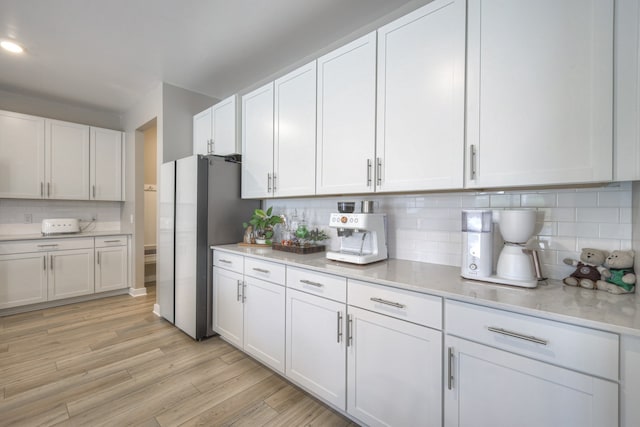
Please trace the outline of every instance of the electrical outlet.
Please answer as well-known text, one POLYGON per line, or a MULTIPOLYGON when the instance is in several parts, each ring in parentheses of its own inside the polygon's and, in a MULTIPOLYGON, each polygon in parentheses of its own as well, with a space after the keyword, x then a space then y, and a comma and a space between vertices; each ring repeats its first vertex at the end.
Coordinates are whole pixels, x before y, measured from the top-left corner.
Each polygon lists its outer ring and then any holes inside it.
POLYGON ((24 223, 25 223, 29 224, 33 222, 33 218, 32 214, 28 213, 26 214, 24 214, 24 223))

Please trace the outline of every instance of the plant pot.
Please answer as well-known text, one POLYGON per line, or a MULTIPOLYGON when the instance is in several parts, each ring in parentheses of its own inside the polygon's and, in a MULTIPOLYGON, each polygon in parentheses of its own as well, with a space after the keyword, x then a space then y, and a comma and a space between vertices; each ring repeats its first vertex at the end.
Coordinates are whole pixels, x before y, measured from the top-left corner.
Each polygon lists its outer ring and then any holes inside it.
POLYGON ((256 238, 255 241, 256 244, 266 244, 266 240, 268 239, 261 238, 263 239, 259 238, 256 238))

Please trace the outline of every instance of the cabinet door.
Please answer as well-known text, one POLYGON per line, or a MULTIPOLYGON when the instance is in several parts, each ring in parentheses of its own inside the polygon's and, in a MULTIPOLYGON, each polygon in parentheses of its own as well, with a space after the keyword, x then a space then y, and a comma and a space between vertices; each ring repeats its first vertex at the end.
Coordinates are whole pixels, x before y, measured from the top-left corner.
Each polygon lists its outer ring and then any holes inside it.
POLYGON ((402 191, 444 189, 458 189, 463 187, 464 141, 464 87, 466 4, 465 0, 438 0, 378 30, 377 155, 377 191, 402 191))
POLYGON ((346 305, 291 289, 287 289, 286 324, 286 347, 287 351, 286 376, 342 410, 346 409, 346 376, 345 317, 346 305))
POLYGON ((90 200, 122 200, 122 155, 123 133, 119 131, 97 128, 91 128, 90 145, 90 159, 91 177, 90 200))
POLYGON ((96 248, 95 292, 101 292, 125 288, 128 286, 127 281, 127 246, 117 246, 115 247, 96 248))
POLYGON ((272 193, 273 151, 273 83, 270 83, 242 97, 242 150, 243 154, 242 163, 242 198, 259 198, 270 197, 272 193))
POLYGON ((273 180, 274 192, 275 196, 306 196, 315 194, 316 116, 316 61, 314 61, 275 81, 274 176, 273 180))
POLYGON ((212 129, 212 109, 211 107, 193 116, 193 154, 207 155, 211 153, 212 129))
POLYGON ((91 249, 66 250, 53 252, 49 252, 48 299, 53 300, 66 298, 94 293, 94 251, 92 247, 91 249))
POLYGON ((351 324, 352 343, 348 349, 347 412, 367 424, 373 426, 434 426, 442 424, 442 332, 368 311, 349 306, 349 320, 351 324))
POLYGON ((0 111, 0 198, 22 198, 39 199, 44 196, 44 185, 45 181, 44 170, 45 145, 44 140, 44 118, 35 117, 6 111, 0 111))
POLYGON ((85 200, 89 199, 89 133, 89 127, 78 124, 47 119, 45 133, 46 147, 45 156, 46 160, 45 167, 45 174, 47 178, 46 191, 47 198, 60 199, 85 200))
POLYGON ((237 96, 234 95, 221 101, 212 107, 212 154, 225 156, 239 153, 237 141, 237 96))
POLYGON ((446 346, 451 352, 451 359, 444 365, 452 368, 446 372, 445 403, 445 425, 482 427, 505 426, 539 427, 550 426, 618 426, 618 387, 616 383, 579 373, 454 337, 446 336, 446 346))
POLYGON ((560 2, 552 0, 528 1, 473 0, 468 5, 467 130, 467 155, 466 186, 472 188, 597 182, 612 180, 613 2, 596 0, 568 0, 560 2))
POLYGON ((0 309, 30 304, 47 301, 47 255, 43 253, 24 253, 22 254, 0 255, 0 309))
POLYGON ((241 349, 243 346, 243 308, 242 293, 243 275, 216 267, 213 267, 212 285, 213 287, 213 322, 212 329, 228 341, 241 349))
POLYGON ((615 6, 615 33, 614 37, 616 54, 614 67, 615 77, 614 138, 614 181, 623 181, 640 180, 640 3, 636 0, 617 0, 615 6))
POLYGON ((337 194, 374 192, 376 78, 376 33, 374 32, 318 59, 317 64, 318 81, 317 86, 317 144, 316 165, 317 169, 316 188, 317 194, 337 194))
POLYGON ((246 277, 243 293, 244 303, 244 350, 273 369, 283 374, 285 370, 285 287, 254 278, 246 277))

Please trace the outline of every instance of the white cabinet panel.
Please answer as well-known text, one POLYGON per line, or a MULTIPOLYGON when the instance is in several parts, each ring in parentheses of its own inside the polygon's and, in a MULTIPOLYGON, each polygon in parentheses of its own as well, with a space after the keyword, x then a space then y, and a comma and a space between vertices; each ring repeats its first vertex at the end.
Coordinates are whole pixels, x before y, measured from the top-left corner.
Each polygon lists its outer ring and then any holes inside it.
POLYGON ((111 247, 96 248, 95 292, 102 292, 112 290, 125 288, 128 286, 127 279, 128 275, 127 262, 127 246, 115 246, 111 247))
POLYGON ((213 274, 212 278, 213 286, 213 322, 212 329, 218 333, 227 340, 240 348, 243 348, 243 315, 242 284, 243 278, 242 274, 230 271, 217 267, 213 267, 213 274))
POLYGON ((345 410, 346 406, 346 379, 345 315, 346 305, 287 288, 286 325, 286 376, 301 385, 338 408, 345 410))
POLYGON ((44 118, 31 116, 5 111, 0 111, 0 197, 23 198, 38 199, 44 197, 44 185, 45 181, 44 170, 45 147, 44 138, 44 118))
POLYGON ((212 107, 211 107, 193 116, 193 154, 207 155, 211 153, 212 127, 212 107))
POLYGON ((638 404, 638 396, 640 396, 640 337, 632 336, 622 335, 620 349, 620 415, 620 425, 624 427, 640 426, 640 407, 638 404))
POLYGON ((220 101, 212 107, 212 131, 211 154, 218 155, 227 155, 236 154, 240 152, 237 141, 237 94, 220 101))
POLYGON ((48 257, 46 253, 21 253, 23 254, 0 255, 0 309, 47 301, 47 289, 48 257))
POLYGON ((340 194, 374 192, 375 133, 376 75, 376 33, 374 32, 317 59, 317 117, 316 190, 317 194, 340 194))
POLYGON ((451 376, 451 383, 445 389, 445 425, 482 427, 507 426, 539 427, 554 426, 618 426, 618 384, 579 373, 447 335, 446 346, 452 350, 452 360, 450 364, 452 370, 446 374, 451 376))
POLYGON ((89 294, 94 293, 94 253, 93 249, 79 249, 75 250, 66 250, 50 252, 49 256, 48 300, 53 300, 89 294))
POLYGON ((612 180, 613 2, 596 0, 569 0, 558 2, 553 0, 527 1, 472 0, 468 2, 467 128, 466 187, 473 188, 597 182, 612 180))
POLYGON ((272 193, 273 157, 273 100, 274 94, 273 83, 270 83, 242 97, 242 198, 259 198, 270 197, 272 193))
POLYGON ((316 61, 314 61, 275 81, 275 100, 274 117, 275 123, 274 136, 274 195, 279 196, 302 196, 315 194, 316 115, 316 61))
POLYGON ((90 128, 90 171, 91 177, 90 200, 113 200, 117 201, 122 200, 122 184, 123 180, 122 157, 123 133, 119 131, 97 128, 90 128))
POLYGON ((614 181, 621 181, 640 180, 640 174, 640 12, 640 2, 636 0, 617 0, 615 4, 615 32, 614 39, 615 43, 614 86, 615 93, 614 120, 614 181))
POLYGON ((436 426, 442 423, 442 332, 349 306, 349 318, 352 325, 352 342, 348 349, 348 365, 347 412, 371 426, 436 426))
POLYGON ((45 175, 47 179, 46 198, 61 199, 84 200, 89 199, 89 127, 78 124, 46 119, 45 136, 46 143, 45 156, 46 160, 45 167, 45 175))
POLYGON ((465 0, 437 0, 385 26, 378 30, 377 139, 376 154, 379 160, 376 191, 407 191, 441 189, 458 189, 463 187, 464 114, 466 4, 465 0))
POLYGON ((251 355, 280 373, 284 374, 285 370, 285 287, 254 278, 246 277, 243 291, 244 307, 244 350, 251 355))

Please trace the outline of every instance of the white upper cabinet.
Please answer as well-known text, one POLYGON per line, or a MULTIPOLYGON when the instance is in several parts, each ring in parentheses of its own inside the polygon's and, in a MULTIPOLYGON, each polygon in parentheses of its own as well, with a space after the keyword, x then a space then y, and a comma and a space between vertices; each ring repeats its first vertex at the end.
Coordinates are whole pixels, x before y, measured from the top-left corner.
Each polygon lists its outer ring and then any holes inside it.
POLYGON ((437 0, 385 26, 378 30, 377 137, 377 178, 376 191, 399 191, 445 189, 459 189, 463 187, 464 115, 465 20, 466 2, 462 0, 437 0))
POLYGON ((226 156, 239 153, 240 149, 237 138, 237 95, 233 95, 223 100, 211 107, 193 116, 193 154, 209 155, 210 154, 226 156))
POLYGON ((274 136, 274 157, 273 194, 277 196, 303 196, 315 194, 316 108, 316 60, 302 67, 275 81, 274 136))
POLYGON ((81 124, 45 119, 45 158, 46 194, 47 198, 81 200, 89 200, 89 189, 90 185, 89 174, 89 127, 81 124))
POLYGON ((205 110, 193 116, 193 154, 207 155, 211 153, 212 129, 212 107, 210 107, 205 110))
POLYGON ((527 1, 469 0, 468 7, 467 107, 466 187, 473 188, 600 182, 612 180, 613 1, 591 0, 551 0, 527 1))
POLYGON ((0 198, 23 198, 38 199, 44 197, 44 158, 45 154, 44 131, 44 119, 42 118, 5 111, 0 111, 0 198))
POLYGON ((615 69, 614 144, 614 181, 640 180, 640 68, 639 64, 640 56, 640 3, 636 0, 618 0, 616 4, 615 17, 615 69))
POLYGON ((242 198, 260 198, 271 197, 273 193, 273 146, 274 136, 273 132, 274 90, 274 84, 272 82, 242 97, 242 152, 244 153, 242 161, 242 198))
POLYGON ((317 144, 316 165, 317 169, 316 194, 339 194, 373 192, 375 188, 374 182, 375 144, 376 66, 376 33, 373 32, 318 59, 317 106, 317 144))
POLYGON ((90 132, 90 176, 91 184, 89 198, 92 200, 111 200, 118 201, 122 200, 122 155, 123 133, 119 131, 91 127, 90 132))

